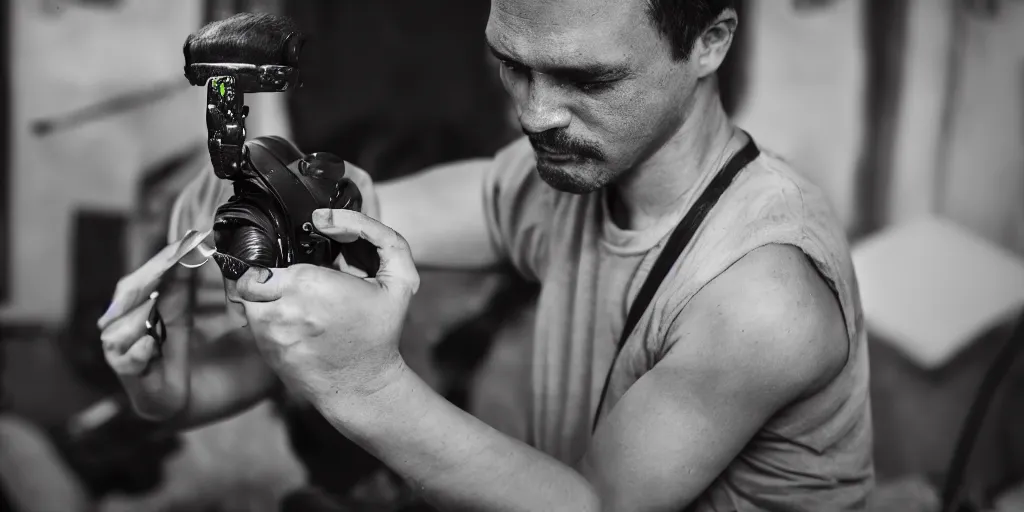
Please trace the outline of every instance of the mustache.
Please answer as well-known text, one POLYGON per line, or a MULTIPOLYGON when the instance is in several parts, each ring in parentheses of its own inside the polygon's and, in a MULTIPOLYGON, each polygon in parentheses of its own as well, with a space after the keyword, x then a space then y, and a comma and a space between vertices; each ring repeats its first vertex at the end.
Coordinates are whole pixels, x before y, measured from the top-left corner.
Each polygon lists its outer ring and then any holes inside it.
POLYGON ((535 151, 572 155, 578 157, 597 160, 603 160, 603 154, 597 145, 587 141, 570 136, 563 128, 536 133, 532 133, 524 131, 535 151))

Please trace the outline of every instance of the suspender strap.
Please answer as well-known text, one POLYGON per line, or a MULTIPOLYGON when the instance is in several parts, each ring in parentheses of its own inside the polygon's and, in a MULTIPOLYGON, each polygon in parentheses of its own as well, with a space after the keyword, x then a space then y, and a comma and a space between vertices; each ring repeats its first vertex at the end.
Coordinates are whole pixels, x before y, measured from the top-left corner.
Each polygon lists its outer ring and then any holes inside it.
POLYGON ((624 345, 652 300, 660 285, 688 244, 708 213, 714 206, 739 172, 760 155, 760 151, 752 138, 748 136, 749 142, 745 147, 732 157, 718 173, 694 205, 674 229, 631 306, 622 333, 618 342, 615 355, 604 384, 595 414, 592 430, 596 430, 597 422, 606 397, 613 370, 624 345))

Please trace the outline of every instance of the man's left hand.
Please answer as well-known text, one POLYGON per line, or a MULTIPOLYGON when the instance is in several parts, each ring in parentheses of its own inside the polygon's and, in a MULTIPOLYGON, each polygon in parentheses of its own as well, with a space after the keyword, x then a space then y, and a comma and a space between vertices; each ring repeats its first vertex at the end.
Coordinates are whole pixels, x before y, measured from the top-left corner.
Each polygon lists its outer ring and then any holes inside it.
POLYGON ((363 237, 377 247, 381 267, 374 278, 360 277, 333 269, 303 264, 274 269, 252 268, 237 281, 234 291, 229 290, 229 299, 242 304, 250 328, 265 359, 282 379, 312 400, 329 395, 336 398, 371 394, 387 385, 401 370, 403 364, 398 345, 410 298, 418 290, 419 278, 407 242, 398 233, 364 214, 347 210, 319 210, 313 214, 313 222, 319 232, 343 243, 363 237))

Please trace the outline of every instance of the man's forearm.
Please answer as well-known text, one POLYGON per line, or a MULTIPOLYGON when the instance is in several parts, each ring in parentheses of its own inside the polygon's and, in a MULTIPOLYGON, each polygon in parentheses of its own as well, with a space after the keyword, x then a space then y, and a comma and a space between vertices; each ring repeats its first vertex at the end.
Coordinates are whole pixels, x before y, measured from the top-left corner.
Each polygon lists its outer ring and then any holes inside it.
POLYGON ((583 511, 599 509, 599 500, 592 486, 575 470, 522 443, 504 435, 448 402, 430 388, 413 372, 403 365, 387 386, 367 396, 342 399, 327 394, 315 400, 321 411, 341 432, 376 456, 411 483, 431 501, 445 510, 564 510, 583 511))
POLYGON ((221 421, 246 411, 266 399, 279 383, 276 376, 259 354, 247 330, 243 328, 231 331, 199 350, 192 349, 195 353, 191 367, 189 396, 184 408, 170 420, 175 429, 186 430, 221 421))
POLYGON ((142 377, 121 377, 137 414, 152 420, 170 423, 175 429, 190 429, 219 421, 247 410, 267 397, 279 381, 260 356, 246 329, 236 329, 188 354, 188 340, 178 340, 177 347, 185 347, 185 353, 177 355, 187 357, 192 361, 176 362, 174 369, 167 368, 171 361, 155 367, 154 371, 142 377), (169 378, 168 371, 177 372, 179 363, 185 370, 173 378, 169 378))

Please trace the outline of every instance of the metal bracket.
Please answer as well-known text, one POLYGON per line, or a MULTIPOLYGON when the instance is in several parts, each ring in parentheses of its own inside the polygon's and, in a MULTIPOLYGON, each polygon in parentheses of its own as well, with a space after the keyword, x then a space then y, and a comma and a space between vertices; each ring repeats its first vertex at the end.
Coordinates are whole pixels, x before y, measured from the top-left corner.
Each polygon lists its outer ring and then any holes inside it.
POLYGON ((248 114, 248 107, 244 105, 244 94, 236 85, 236 78, 229 76, 218 76, 207 79, 207 107, 206 120, 208 132, 208 148, 216 177, 223 179, 240 179, 243 175, 243 149, 246 135, 245 120, 248 114))

